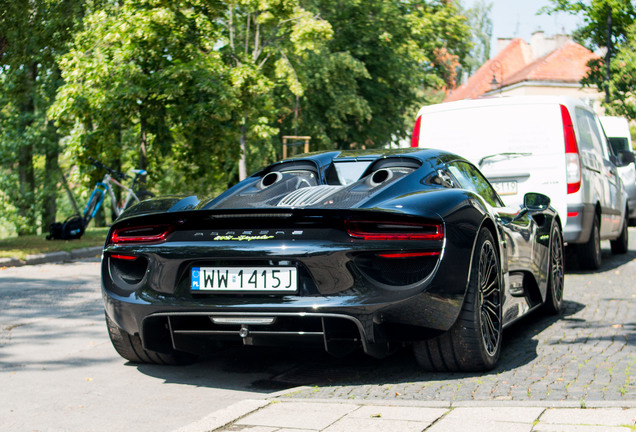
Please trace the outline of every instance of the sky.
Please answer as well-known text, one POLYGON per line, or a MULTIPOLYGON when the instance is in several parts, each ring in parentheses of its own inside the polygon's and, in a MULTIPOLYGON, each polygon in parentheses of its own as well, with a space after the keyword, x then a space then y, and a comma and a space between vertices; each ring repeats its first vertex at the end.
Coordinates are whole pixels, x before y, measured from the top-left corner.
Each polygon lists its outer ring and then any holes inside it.
MULTIPOLYGON (((550 5, 549 0, 485 0, 493 4, 491 14, 493 25, 493 37, 491 43, 491 56, 497 55, 497 38, 521 38, 529 43, 531 34, 538 30, 543 30, 546 37, 564 33, 569 34, 578 27, 582 26, 583 22, 581 17, 563 13, 554 14, 550 16, 546 14, 535 15, 541 7, 550 5)), ((461 0, 463 6, 470 9, 478 0, 461 0)))

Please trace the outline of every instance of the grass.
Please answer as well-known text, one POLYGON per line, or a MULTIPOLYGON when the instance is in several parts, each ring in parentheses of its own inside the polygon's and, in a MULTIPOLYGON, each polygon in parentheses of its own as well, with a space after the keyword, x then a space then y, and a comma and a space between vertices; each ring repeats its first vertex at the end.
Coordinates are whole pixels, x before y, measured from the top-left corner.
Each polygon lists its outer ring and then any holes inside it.
POLYGON ((27 255, 33 254, 63 251, 69 252, 74 249, 98 246, 103 246, 108 229, 108 227, 102 227, 98 228, 90 227, 80 239, 70 240, 46 240, 46 234, 15 237, 11 237, 0 239, 0 258, 8 258, 13 257, 25 260, 27 255))

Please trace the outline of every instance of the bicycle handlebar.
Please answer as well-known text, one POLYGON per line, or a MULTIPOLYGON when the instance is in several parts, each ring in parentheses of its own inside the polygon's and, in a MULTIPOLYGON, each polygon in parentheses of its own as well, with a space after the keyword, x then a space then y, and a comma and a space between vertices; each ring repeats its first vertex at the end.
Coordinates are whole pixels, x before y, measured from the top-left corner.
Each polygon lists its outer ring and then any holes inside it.
POLYGON ((113 169, 107 166, 95 159, 89 156, 88 158, 95 167, 104 169, 110 174, 120 179, 128 179, 129 177, 128 175, 119 171, 113 169))

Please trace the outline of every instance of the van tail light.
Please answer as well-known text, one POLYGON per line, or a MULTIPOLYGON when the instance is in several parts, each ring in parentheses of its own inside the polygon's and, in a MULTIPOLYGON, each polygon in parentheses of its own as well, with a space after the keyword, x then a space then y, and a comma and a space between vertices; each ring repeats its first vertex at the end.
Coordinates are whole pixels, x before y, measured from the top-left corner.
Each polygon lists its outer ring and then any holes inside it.
POLYGON ((418 116, 415 122, 415 123, 411 139, 411 147, 415 147, 415 148, 419 147, 420 130, 421 120, 421 116, 418 116))
POLYGON ((564 133, 566 160, 567 193, 572 194, 578 192, 581 186, 581 170, 580 157, 572 120, 568 110, 564 105, 561 105, 561 110, 564 133))
POLYGON ((145 226, 127 227, 114 229, 107 241, 107 244, 120 244, 143 243, 160 243, 165 241, 167 237, 174 229, 174 227, 167 225, 149 225, 145 226))
POLYGON ((396 222, 363 221, 355 220, 347 220, 345 223, 348 234, 352 237, 367 240, 378 240, 382 241, 403 240, 417 240, 440 241, 444 240, 444 230, 442 224, 421 224, 396 222))

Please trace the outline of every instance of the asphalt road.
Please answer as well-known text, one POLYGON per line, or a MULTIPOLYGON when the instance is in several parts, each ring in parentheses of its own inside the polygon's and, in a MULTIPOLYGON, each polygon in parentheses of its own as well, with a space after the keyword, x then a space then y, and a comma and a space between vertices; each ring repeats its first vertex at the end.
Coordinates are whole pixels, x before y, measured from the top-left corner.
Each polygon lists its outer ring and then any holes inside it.
POLYGON ((91 260, 0 269, 0 431, 171 431, 243 399, 258 399, 288 389, 284 396, 294 398, 331 398, 364 400, 479 401, 544 401, 615 402, 636 400, 636 306, 636 229, 630 228, 630 250, 627 255, 611 256, 608 243, 604 245, 603 265, 600 271, 592 273, 579 272, 569 256, 565 290, 565 312, 559 319, 535 314, 506 331, 501 361, 495 370, 486 374, 434 374, 419 371, 409 350, 403 350, 384 360, 377 360, 361 355, 353 355, 343 359, 334 359, 319 351, 289 349, 237 348, 208 357, 193 365, 185 367, 133 365, 120 358, 113 349, 106 333, 99 289, 99 262, 91 260))

